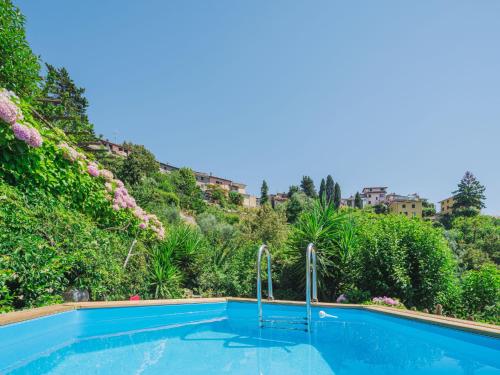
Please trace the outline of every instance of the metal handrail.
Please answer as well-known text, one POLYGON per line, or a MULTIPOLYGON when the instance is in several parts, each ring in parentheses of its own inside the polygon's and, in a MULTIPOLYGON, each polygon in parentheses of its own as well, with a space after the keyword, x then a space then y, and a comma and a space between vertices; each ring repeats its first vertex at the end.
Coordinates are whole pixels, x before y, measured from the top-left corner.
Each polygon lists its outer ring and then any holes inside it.
POLYGON ((257 302, 258 306, 259 322, 262 323, 262 308, 261 293, 262 295, 261 286, 261 265, 262 253, 265 251, 267 257, 268 289, 268 295, 267 300, 274 300, 272 287, 271 264, 271 256, 268 247, 264 244, 259 248, 257 258, 257 302))
POLYGON ((306 305, 307 329, 310 330, 311 318, 311 270, 312 272, 312 302, 318 302, 317 293, 317 261, 316 250, 314 244, 310 243, 307 247, 306 252, 306 305), (311 265, 311 258, 312 260, 312 268, 311 265))

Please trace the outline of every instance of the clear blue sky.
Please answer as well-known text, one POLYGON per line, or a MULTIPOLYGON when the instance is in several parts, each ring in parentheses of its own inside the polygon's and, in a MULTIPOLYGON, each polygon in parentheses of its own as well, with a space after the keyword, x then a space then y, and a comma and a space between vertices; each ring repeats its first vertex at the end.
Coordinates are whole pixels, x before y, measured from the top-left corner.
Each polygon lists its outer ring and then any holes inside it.
POLYGON ((85 87, 90 104, 89 115, 98 133, 117 141, 129 140, 144 145, 154 152, 158 160, 215 174, 248 184, 250 192, 258 193, 262 179, 266 179, 272 192, 286 190, 290 184, 298 184, 303 174, 312 175, 318 187, 321 177, 331 174, 341 185, 345 197, 369 185, 383 185, 400 194, 417 192, 435 202, 448 196, 468 168, 487 186, 487 213, 500 215, 500 0, 466 1, 247 1, 220 0, 206 1, 124 1, 13 0, 27 17, 28 38, 35 52, 52 65, 65 66, 78 84, 85 87))

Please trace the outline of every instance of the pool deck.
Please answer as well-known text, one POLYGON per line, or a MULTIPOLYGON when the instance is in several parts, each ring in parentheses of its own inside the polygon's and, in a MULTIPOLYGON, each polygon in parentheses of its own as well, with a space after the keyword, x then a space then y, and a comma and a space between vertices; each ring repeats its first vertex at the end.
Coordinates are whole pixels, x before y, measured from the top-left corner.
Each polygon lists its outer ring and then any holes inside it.
MULTIPOLYGON (((128 301, 110 301, 67 303, 43 307, 0 314, 0 326, 15 323, 77 309, 127 307, 150 306, 202 303, 216 303, 229 301, 255 303, 257 299, 227 297, 229 298, 202 298, 180 299, 152 300, 128 301)), ((390 315, 397 317, 418 321, 425 323, 438 325, 484 335, 500 338, 500 326, 459 319, 409 310, 373 305, 325 303, 314 303, 313 306, 329 308, 352 308, 390 315)), ((263 303, 286 305, 304 306, 306 302, 296 301, 263 301, 263 303)))

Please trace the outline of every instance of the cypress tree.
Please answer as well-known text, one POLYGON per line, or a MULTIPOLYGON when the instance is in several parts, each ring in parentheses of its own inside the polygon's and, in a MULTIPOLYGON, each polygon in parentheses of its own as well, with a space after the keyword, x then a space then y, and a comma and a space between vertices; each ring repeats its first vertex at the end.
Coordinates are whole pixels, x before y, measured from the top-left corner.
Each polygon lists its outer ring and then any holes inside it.
POLYGON ((360 208, 361 210, 362 206, 362 202, 361 197, 359 193, 360 192, 356 192, 354 202, 354 207, 356 208, 360 208))
POLYGON ((334 193, 333 200, 334 206, 337 210, 340 206, 341 200, 341 192, 340 185, 337 183, 335 183, 334 188, 334 193))
POLYGON ((327 203, 331 203, 333 201, 334 193, 334 183, 333 179, 331 175, 328 175, 326 181, 326 188, 325 192, 326 196, 326 201, 327 203))
POLYGON ((261 191, 260 204, 263 205, 267 203, 269 203, 268 188, 268 186, 265 180, 263 180, 261 187, 261 191))
POLYGON ((326 201, 326 186, 325 179, 322 179, 320 185, 319 193, 319 197, 322 203, 326 201))

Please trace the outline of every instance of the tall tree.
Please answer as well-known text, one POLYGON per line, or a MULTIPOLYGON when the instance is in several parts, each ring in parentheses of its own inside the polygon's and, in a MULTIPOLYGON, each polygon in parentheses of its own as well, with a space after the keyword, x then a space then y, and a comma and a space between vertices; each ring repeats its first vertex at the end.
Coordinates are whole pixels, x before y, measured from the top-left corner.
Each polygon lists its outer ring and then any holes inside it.
POLYGON ((480 209, 485 207, 484 200, 486 199, 484 193, 485 189, 470 171, 466 171, 457 188, 453 193, 454 204, 453 205, 453 214, 457 216, 473 216, 479 213, 480 209))
POLYGON ((322 179, 320 185, 319 194, 318 194, 320 199, 322 202, 326 201, 326 186, 325 179, 322 179))
POLYGON ((132 151, 130 155, 126 158, 121 166, 119 173, 119 177, 125 182, 131 185, 134 185, 140 182, 143 177, 150 176, 159 170, 159 165, 153 154, 142 145, 135 145, 131 144, 123 144, 132 151))
POLYGON ((269 203, 268 186, 266 181, 264 179, 261 186, 261 191, 260 204, 263 205, 269 203))
POLYGON ((35 95, 38 90, 40 64, 37 57, 33 53, 26 39, 25 30, 25 18, 21 13, 17 7, 13 5, 11 0, 0 0, 0 87, 11 90, 24 99, 30 99, 35 95))
POLYGON ((340 207, 341 201, 341 192, 340 185, 337 183, 335 183, 334 190, 333 202, 336 209, 337 209, 340 207))
POLYGON ((300 190, 300 188, 296 185, 291 185, 289 188, 287 195, 289 199, 290 198, 291 198, 293 194, 299 192, 300 190))
POLYGON ((314 199, 317 195, 313 180, 310 176, 303 176, 300 186, 302 191, 303 192, 308 196, 314 199))
POLYGON ((357 208, 361 209, 363 206, 361 197, 359 193, 360 192, 356 192, 354 200, 354 207, 357 208))
POLYGON ((326 189, 325 194, 326 192, 326 200, 329 204, 330 203, 333 201, 334 193, 334 183, 333 179, 331 175, 328 175, 326 181, 326 189))
POLYGON ((90 123, 87 115, 88 101, 84 95, 85 89, 77 86, 65 68, 58 68, 46 63, 47 73, 41 88, 41 93, 42 97, 38 106, 39 112, 56 126, 61 129, 77 143, 82 143, 95 140, 94 126, 90 123))
POLYGON ((194 172, 189 168, 184 168, 171 172, 171 180, 174 186, 175 190, 179 197, 181 207, 199 212, 204 208, 203 194, 200 188, 196 183, 196 178, 194 172))

